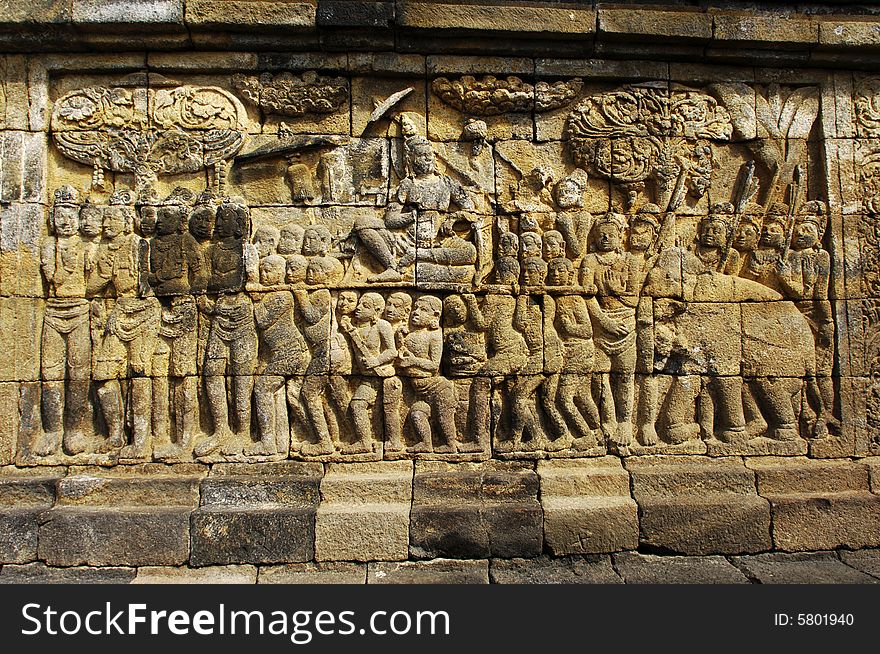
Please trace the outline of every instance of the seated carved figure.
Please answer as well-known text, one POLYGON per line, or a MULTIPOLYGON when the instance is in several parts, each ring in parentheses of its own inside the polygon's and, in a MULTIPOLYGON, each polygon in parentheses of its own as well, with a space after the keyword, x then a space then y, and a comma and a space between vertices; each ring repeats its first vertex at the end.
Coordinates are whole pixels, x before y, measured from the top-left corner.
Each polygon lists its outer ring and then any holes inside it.
POLYGON ((441 175, 437 170, 433 146, 423 137, 413 136, 408 138, 405 145, 412 170, 411 174, 401 181, 396 192, 396 202, 390 204, 383 219, 360 217, 352 228, 360 243, 382 266, 383 271, 370 277, 370 281, 400 281, 407 269, 416 259, 416 243, 433 243, 452 205, 464 210, 472 210, 474 206, 464 189, 447 175, 441 175))

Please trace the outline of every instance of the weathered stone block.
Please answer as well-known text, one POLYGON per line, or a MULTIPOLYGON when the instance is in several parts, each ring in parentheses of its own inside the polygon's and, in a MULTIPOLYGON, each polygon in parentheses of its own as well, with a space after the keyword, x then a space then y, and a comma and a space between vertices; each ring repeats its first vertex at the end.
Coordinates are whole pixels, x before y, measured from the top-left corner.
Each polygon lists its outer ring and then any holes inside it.
POLYGON ((612 566, 610 556, 586 556, 550 557, 544 556, 532 559, 493 559, 490 563, 490 578, 492 583, 503 584, 575 584, 590 584, 594 583, 607 584, 618 584, 623 582, 612 566))
POLYGON ((339 464, 330 464, 321 484, 322 502, 317 510, 315 530, 315 558, 320 561, 345 560, 349 561, 402 560, 408 558, 410 510, 412 498, 413 463, 404 461, 394 462, 339 464))
POLYGON ((600 7, 598 14, 598 31, 601 38, 616 37, 628 38, 634 35, 644 35, 653 38, 661 38, 694 41, 705 41, 712 38, 713 33, 711 16, 701 11, 668 11, 656 10, 646 11, 638 9, 600 7))
POLYGON ((325 563, 305 563, 259 567, 258 584, 366 584, 367 565, 362 563, 340 562, 327 562, 325 563))
POLYGON ((394 19, 394 2, 337 1, 330 1, 320 2, 317 7, 316 20, 317 25, 321 27, 388 27, 394 19))
POLYGON ((796 15, 766 14, 761 15, 729 14, 715 13, 714 18, 714 40, 719 41, 731 41, 772 44, 787 44, 812 45, 818 43, 818 24, 808 18, 796 15))
POLYGON ((181 23, 183 18, 183 0, 151 0, 147 2, 135 0, 73 0, 73 22, 78 23, 106 24, 161 25, 166 29, 172 24, 181 23))
POLYGON ((844 564, 831 551, 799 554, 777 553, 760 554, 754 556, 734 557, 733 562, 750 578, 764 584, 832 584, 877 583, 877 579, 844 564))
POLYGON ((498 6, 475 4, 445 4, 430 2, 405 2, 397 2, 397 24, 403 27, 429 29, 476 29, 511 32, 551 32, 575 34, 591 34, 595 31, 596 15, 593 10, 584 8, 543 6, 498 6))
POLYGON ((430 561, 391 563, 380 562, 368 564, 367 584, 489 584, 489 562, 485 560, 475 560, 463 561, 440 559, 430 561))
POLYGON ((776 548, 791 551, 834 549, 842 546, 855 548, 880 545, 880 497, 870 491, 869 466, 858 462, 802 459, 791 460, 767 458, 747 462, 756 471, 759 493, 770 501, 773 523, 773 537, 776 548))
POLYGON ((158 508, 58 507, 43 513, 40 517, 38 557, 51 565, 69 566, 80 565, 125 565, 130 566, 153 565, 181 565, 189 556, 189 509, 171 508, 158 508))
POLYGON ((257 568, 250 565, 231 565, 200 568, 174 567, 142 567, 137 570, 137 575, 131 583, 135 584, 255 584, 257 579, 257 568))
POLYGON ((265 564, 308 561, 314 557, 314 508, 306 508, 246 506, 233 508, 225 507, 203 507, 192 514, 192 555, 190 561, 192 566, 223 565, 239 563, 265 564))
POLYGON ((637 505, 630 495, 629 476, 617 458, 605 457, 600 459, 540 461, 537 469, 541 482, 541 502, 544 514, 544 539, 546 547, 555 555, 602 553, 637 548, 639 535, 637 505))
POLYGON ((207 473, 207 467, 195 464, 168 465, 158 464, 141 464, 132 466, 118 466, 114 468, 84 467, 71 469, 69 474, 58 482, 58 505, 101 506, 188 506, 194 508, 199 504, 199 483, 207 473))
POLYGON ((694 557, 649 555, 632 552, 626 552, 613 555, 615 566, 626 584, 707 584, 711 583, 732 584, 744 584, 749 582, 745 575, 721 556, 706 556, 694 557))
POLYGON ((445 464, 430 462, 417 462, 414 480, 414 495, 410 528, 410 555, 419 558, 432 558, 440 556, 459 558, 537 556, 542 550, 542 509, 537 499, 538 477, 529 465, 518 463, 488 462, 484 464, 445 464))
POLYGON ((125 567, 73 567, 55 568, 47 566, 43 563, 31 563, 24 565, 4 565, 0 571, 0 584, 129 584, 135 577, 137 572, 135 568, 125 567))
POLYGON ((254 0, 189 0, 185 7, 185 23, 192 28, 207 28, 223 26, 230 26, 240 29, 246 29, 251 26, 298 28, 315 26, 316 0, 309 2, 285 2, 254 0))
POLYGON ((35 560, 37 556, 38 531, 39 527, 38 518, 40 511, 31 509, 26 509, 3 507, 0 511, 0 560, 3 564, 10 563, 25 563, 35 560))
POLYGON ((754 473, 746 468, 740 460, 707 460, 694 457, 646 457, 638 460, 627 459, 627 467, 632 475, 634 497, 639 506, 640 524, 640 541, 643 546, 686 554, 731 554, 771 550, 769 503, 755 492, 754 473))

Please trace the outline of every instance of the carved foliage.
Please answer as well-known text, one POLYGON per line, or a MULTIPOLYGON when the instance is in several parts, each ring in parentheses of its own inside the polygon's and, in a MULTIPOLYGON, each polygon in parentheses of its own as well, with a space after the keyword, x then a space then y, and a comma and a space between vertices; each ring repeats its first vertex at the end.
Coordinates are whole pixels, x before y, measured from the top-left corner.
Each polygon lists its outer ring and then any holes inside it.
POLYGON ((466 76, 454 81, 444 77, 433 80, 432 91, 446 104, 466 114, 477 116, 491 116, 513 113, 545 112, 565 106, 575 98, 584 85, 580 78, 552 83, 540 82, 533 86, 514 76, 501 79, 489 75, 478 80, 472 76, 466 76))
POLYGON ((233 84, 249 100, 258 106, 266 113, 287 116, 296 116, 310 113, 319 114, 331 113, 338 110, 349 98, 348 81, 343 77, 326 77, 317 75, 313 70, 298 76, 288 72, 281 73, 274 76, 268 73, 258 76, 234 75, 233 84))
POLYGON ((575 107, 568 118, 565 130, 569 151, 576 165, 590 169, 600 176, 625 185, 639 184, 649 179, 655 179, 667 197, 678 176, 684 171, 691 193, 699 197, 708 187, 711 168, 707 141, 724 141, 730 139, 732 128, 729 114, 714 98, 693 90, 677 90, 670 93, 665 87, 632 86, 619 90, 590 96, 575 107))
POLYGON ((52 118, 52 130, 56 145, 64 155, 78 162, 118 172, 133 172, 141 183, 163 173, 170 174, 195 171, 204 166, 228 159, 236 153, 243 143, 245 128, 245 111, 239 100, 217 87, 183 86, 167 89, 89 87, 68 93, 56 102, 52 118))

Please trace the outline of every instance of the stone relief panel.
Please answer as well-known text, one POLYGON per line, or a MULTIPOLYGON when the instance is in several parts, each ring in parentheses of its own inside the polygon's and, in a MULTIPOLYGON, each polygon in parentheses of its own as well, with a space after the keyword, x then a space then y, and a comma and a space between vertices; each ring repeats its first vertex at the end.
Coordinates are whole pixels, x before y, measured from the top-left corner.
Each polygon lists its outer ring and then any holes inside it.
POLYGON ((823 187, 818 87, 729 84, 692 88, 666 82, 591 86, 576 78, 548 82, 488 76, 386 81, 357 130, 347 117, 353 82, 347 77, 295 71, 274 74, 245 71, 210 83, 205 77, 59 87, 51 112, 50 204, 39 252, 45 300, 40 323, 40 373, 20 463, 305 459, 333 461, 421 458, 464 460, 653 454, 805 454, 813 443, 842 438, 836 316, 829 291, 833 268, 827 188, 823 187), (537 142, 519 132, 541 112, 565 113, 560 140, 537 142), (439 105, 441 132, 431 130, 431 107, 439 105))

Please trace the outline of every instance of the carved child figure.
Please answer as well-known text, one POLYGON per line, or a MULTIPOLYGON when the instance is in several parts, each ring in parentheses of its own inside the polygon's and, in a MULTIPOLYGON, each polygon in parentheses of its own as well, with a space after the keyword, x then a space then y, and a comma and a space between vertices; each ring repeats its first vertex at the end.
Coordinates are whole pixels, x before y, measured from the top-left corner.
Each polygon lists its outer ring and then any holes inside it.
POLYGON ((258 290, 260 278, 259 264, 265 258, 277 253, 277 246, 280 239, 280 232, 276 227, 269 225, 262 225, 255 230, 252 239, 252 243, 245 245, 244 254, 244 259, 249 290, 258 290))
POLYGON ((186 230, 188 209, 184 203, 170 203, 158 208, 157 212, 156 231, 157 235, 150 240, 149 271, 149 282, 157 296, 170 295, 178 295, 204 291, 204 287, 199 287, 206 277, 204 271, 206 264, 202 253, 194 237, 186 230))
POLYGON ((288 224, 281 229, 276 252, 284 257, 287 265, 286 282, 290 284, 301 284, 305 282, 306 271, 308 266, 308 259, 301 253, 305 229, 298 224, 288 224))
MULTIPOLYGON (((400 410, 403 397, 401 379, 397 376, 390 376, 383 381, 383 404, 385 424, 386 446, 390 451, 398 451, 404 448, 402 436, 402 427, 400 419, 400 410)), ((399 349, 409 331, 409 322, 412 305, 412 298, 407 292, 395 292, 389 296, 386 302, 384 316, 394 330, 395 346, 399 349)))
POLYGON ((311 225, 305 229, 303 238, 302 253, 309 261, 319 258, 326 260, 322 266, 330 270, 325 283, 331 286, 338 284, 344 275, 344 269, 340 261, 329 254, 332 242, 332 236, 328 228, 322 225, 311 225))
POLYGON ((41 269, 48 286, 49 294, 46 304, 41 343, 42 411, 45 432, 34 445, 34 453, 38 456, 47 456, 56 453, 62 441, 67 454, 77 454, 86 450, 88 443, 83 432, 89 407, 88 398, 91 357, 91 345, 89 321, 89 304, 86 299, 85 249, 78 232, 79 211, 78 194, 71 186, 62 186, 55 191, 50 233, 41 248, 41 269))
POLYGON ((592 214, 583 209, 584 199, 583 197, 587 187, 588 177, 586 172, 581 169, 577 169, 572 173, 559 181, 554 188, 553 196, 559 209, 556 215, 556 228, 563 238, 569 255, 576 268, 587 251, 589 233, 593 220, 592 214))
POLYGON ((381 295, 374 293, 366 293, 360 297, 352 318, 344 316, 339 320, 340 329, 347 334, 350 340, 358 373, 364 377, 352 396, 350 411, 356 438, 354 442, 344 448, 344 453, 366 453, 372 450, 373 442, 370 411, 377 401, 379 380, 395 375, 395 371, 392 363, 397 355, 393 330, 390 324, 381 317, 385 302, 381 295))
POLYGON ((408 377, 418 400, 410 409, 409 416, 417 441, 412 451, 419 452, 436 452, 451 453, 456 451, 457 434, 455 420, 456 399, 454 384, 440 373, 443 345, 443 338, 440 322, 443 304, 439 298, 432 296, 421 296, 415 300, 410 318, 411 329, 397 351, 397 363, 401 374, 408 377), (436 420, 440 434, 445 444, 438 447, 433 444, 430 420, 432 414, 436 420))

